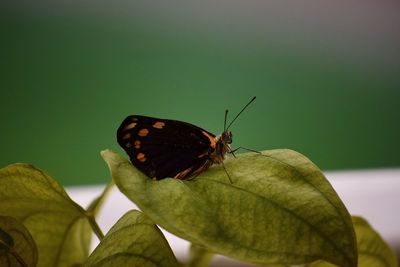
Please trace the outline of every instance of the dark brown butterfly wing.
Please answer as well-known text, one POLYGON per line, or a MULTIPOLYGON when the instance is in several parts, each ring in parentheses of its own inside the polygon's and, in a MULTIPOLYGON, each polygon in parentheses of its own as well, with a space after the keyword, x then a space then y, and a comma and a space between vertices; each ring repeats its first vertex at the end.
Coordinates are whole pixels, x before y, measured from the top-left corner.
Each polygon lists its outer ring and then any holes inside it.
POLYGON ((211 165, 209 155, 214 151, 215 147, 214 135, 194 125, 181 121, 162 119, 136 115, 132 115, 127 117, 122 123, 117 132, 117 139, 119 144, 128 154, 133 165, 151 178, 160 179, 167 177, 175 177, 180 179, 184 179, 194 173, 206 168, 211 165))

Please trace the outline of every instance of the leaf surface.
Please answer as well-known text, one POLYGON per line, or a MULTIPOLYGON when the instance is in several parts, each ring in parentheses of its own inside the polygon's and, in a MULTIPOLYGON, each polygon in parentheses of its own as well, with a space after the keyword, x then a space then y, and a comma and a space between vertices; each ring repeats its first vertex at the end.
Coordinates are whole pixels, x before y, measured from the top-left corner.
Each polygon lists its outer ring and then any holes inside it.
MULTIPOLYGON (((382 238, 369 224, 366 220, 360 217, 353 216, 352 220, 355 228, 357 238, 358 248, 359 255, 358 256, 359 267, 397 267, 398 263, 395 254, 385 241, 382 238)), ((335 267, 331 264, 323 261, 318 261, 307 266, 309 267, 335 267)))
POLYGON ((28 230, 19 222, 15 219, 11 217, 7 216, 0 216, 0 266, 9 267, 32 267, 36 266, 38 259, 38 254, 36 245, 31 236, 28 230))
POLYGON ((162 233, 153 222, 142 213, 136 210, 132 210, 125 214, 110 230, 98 246, 90 256, 85 266, 90 267, 122 266, 141 267, 177 267, 178 263, 172 251, 162 233))
POLYGON ((170 232, 212 252, 249 262, 265 264, 299 264, 321 259, 346 267, 357 267, 357 251, 354 231, 350 215, 334 190, 322 173, 313 163, 304 156, 291 150, 271 150, 261 154, 251 153, 241 154, 237 158, 225 160, 225 166, 234 183, 230 184, 227 175, 221 166, 214 166, 193 179, 183 181, 169 178, 158 181, 151 180, 135 168, 129 161, 110 151, 103 151, 102 155, 110 167, 112 175, 119 189, 156 223, 170 232))
POLYGON ((58 267, 77 265, 83 262, 87 258, 91 235, 92 233, 88 222, 85 216, 85 211, 77 204, 71 200, 60 184, 47 174, 31 165, 16 163, 0 169, 0 214, 4 214, 15 218, 24 224, 31 234, 37 246, 39 254, 39 259, 38 266, 49 267, 47 266, 58 267))

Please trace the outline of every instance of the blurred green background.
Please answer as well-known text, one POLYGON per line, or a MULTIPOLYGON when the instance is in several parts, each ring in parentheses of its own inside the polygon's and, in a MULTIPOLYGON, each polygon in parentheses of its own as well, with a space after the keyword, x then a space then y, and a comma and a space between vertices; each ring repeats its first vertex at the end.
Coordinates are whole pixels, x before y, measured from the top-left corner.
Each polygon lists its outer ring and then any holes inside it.
POLYGON ((1 3, 0 84, 1 93, 0 104, 1 127, 0 140, 0 167, 15 162, 31 163, 45 170, 66 185, 99 184, 109 180, 109 173, 99 154, 102 149, 109 148, 125 155, 116 142, 116 130, 126 115, 137 114, 188 121, 217 134, 223 127, 224 109, 229 108, 231 119, 253 95, 258 98, 232 127, 234 138, 233 147, 242 146, 259 150, 279 148, 290 148, 305 154, 324 170, 395 167, 400 166, 398 151, 400 147, 400 53, 398 4, 373 6, 369 3, 361 6, 339 3, 326 6, 316 3, 303 4, 287 2, 223 1, 216 3, 209 1, 192 3, 176 1, 116 1, 112 2, 76 1, 29 1, 1 3))

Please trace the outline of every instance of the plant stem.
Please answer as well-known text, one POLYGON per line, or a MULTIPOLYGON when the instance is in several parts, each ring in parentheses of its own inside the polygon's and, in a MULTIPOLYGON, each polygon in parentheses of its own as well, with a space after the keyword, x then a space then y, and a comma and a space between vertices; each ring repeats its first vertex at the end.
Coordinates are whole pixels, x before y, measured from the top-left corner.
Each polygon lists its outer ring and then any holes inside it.
POLYGON ((192 244, 190 248, 189 255, 189 261, 187 266, 190 267, 206 267, 210 265, 213 255, 214 254, 208 251, 203 247, 202 247, 192 244))
POLYGON ((87 213, 87 218, 90 225, 93 231, 100 241, 104 238, 104 235, 101 229, 97 223, 93 215, 94 214, 91 214, 87 213))
POLYGON ((87 209, 85 213, 91 227, 94 232, 100 241, 104 238, 104 235, 101 229, 97 223, 95 219, 95 217, 99 211, 101 207, 115 183, 111 180, 104 189, 102 193, 96 198, 94 199, 87 209))

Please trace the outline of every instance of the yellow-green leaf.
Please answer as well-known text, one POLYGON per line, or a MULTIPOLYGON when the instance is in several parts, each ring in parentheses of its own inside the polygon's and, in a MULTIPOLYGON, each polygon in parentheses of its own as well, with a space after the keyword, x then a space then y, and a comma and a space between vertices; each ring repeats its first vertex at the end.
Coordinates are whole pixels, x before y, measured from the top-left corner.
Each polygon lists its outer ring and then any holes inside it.
POLYGON ((357 239, 359 255, 359 267, 397 267, 398 263, 396 257, 394 253, 388 245, 376 231, 371 227, 367 221, 360 217, 355 216, 351 219, 353 219, 353 223, 355 228, 357 239))
POLYGON ((22 222, 31 234, 37 246, 39 254, 39 259, 38 266, 42 267, 61 267, 75 265, 83 262, 87 258, 91 235, 90 226, 85 216, 85 212, 81 207, 71 200, 60 184, 47 174, 31 165, 23 164, 13 164, 0 169, 0 214, 11 216, 22 222))
MULTIPOLYGON (((376 231, 371 227, 367 221, 360 217, 354 216, 352 218, 356 233, 357 238, 358 250, 359 254, 358 257, 359 267, 397 267, 398 263, 396 257, 394 253, 388 245, 376 231)), ((322 261, 318 261, 314 263, 307 266, 309 267, 334 267, 334 265, 322 261)))
POLYGON ((88 267, 108 267, 119 266, 142 267, 177 267, 178 263, 172 251, 162 233, 153 222, 142 213, 136 210, 132 210, 125 214, 110 230, 105 237, 90 256, 85 266, 88 267))
POLYGON ((7 267, 35 267, 37 263, 38 259, 38 254, 36 245, 31 236, 29 232, 20 222, 13 218, 8 216, 0 216, 0 266, 7 267))
POLYGON ((357 251, 354 231, 350 215, 334 190, 319 169, 309 160, 299 153, 289 150, 280 150, 264 151, 262 155, 254 153, 243 154, 234 159, 225 160, 226 168, 233 180, 231 184, 222 166, 214 166, 193 179, 184 181, 169 178, 158 181, 154 181, 145 176, 128 161, 109 150, 101 152, 109 166, 113 177, 119 189, 156 223, 174 234, 205 248, 210 251, 248 262, 267 264, 299 264, 321 259, 346 267, 357 267, 357 251))

